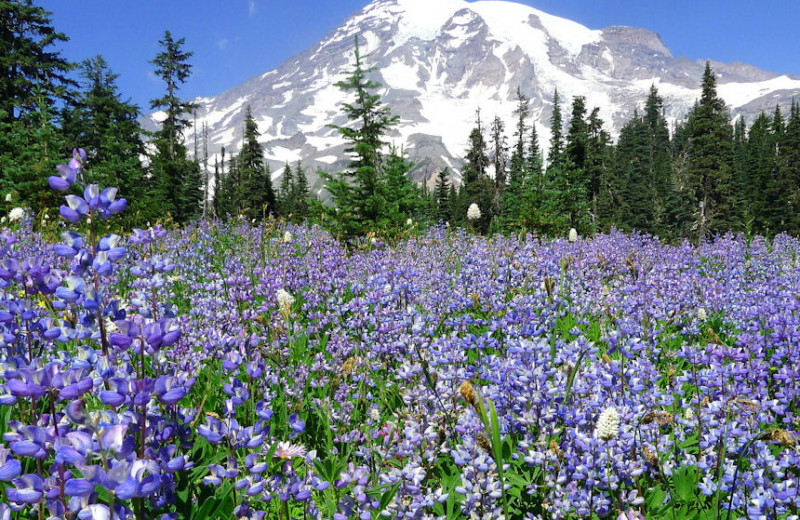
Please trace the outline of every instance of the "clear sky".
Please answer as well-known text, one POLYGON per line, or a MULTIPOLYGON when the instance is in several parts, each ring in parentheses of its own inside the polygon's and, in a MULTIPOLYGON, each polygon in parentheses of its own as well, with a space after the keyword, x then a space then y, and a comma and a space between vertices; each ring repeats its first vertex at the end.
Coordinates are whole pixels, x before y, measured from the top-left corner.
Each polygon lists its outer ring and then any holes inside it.
MULTIPOLYGON (((311 46, 353 14, 368 4, 369 0, 33 0, 53 13, 53 25, 71 39, 63 45, 62 52, 70 60, 77 62, 101 53, 119 76, 118 84, 125 98, 130 98, 146 112, 149 108, 149 100, 162 95, 163 85, 154 75, 149 61, 159 52, 158 41, 168 29, 175 38, 186 38, 185 50, 193 51, 193 74, 181 91, 181 97, 212 96, 272 69, 293 55, 311 46)), ((796 0, 577 0, 519 0, 540 10, 576 21, 592 29, 613 25, 626 25, 645 28, 658 33, 675 56, 723 61, 741 61, 772 72, 800 74, 800 1, 796 0)))

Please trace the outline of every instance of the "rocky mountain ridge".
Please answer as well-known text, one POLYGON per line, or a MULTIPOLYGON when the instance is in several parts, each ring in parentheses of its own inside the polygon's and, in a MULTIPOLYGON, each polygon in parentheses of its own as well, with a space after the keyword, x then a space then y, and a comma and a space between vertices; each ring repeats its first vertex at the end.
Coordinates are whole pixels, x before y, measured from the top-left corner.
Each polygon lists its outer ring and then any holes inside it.
MULTIPOLYGON (((228 155, 236 153, 242 140, 245 106, 250 105, 276 180, 286 162, 302 161, 312 174, 317 170, 337 171, 347 165, 343 142, 330 124, 341 125, 347 123, 339 105, 349 98, 335 85, 351 71, 355 36, 359 37, 368 66, 376 68, 372 77, 384 85, 379 94, 401 121, 388 140, 402 148, 416 165, 414 178, 426 182, 444 165, 457 173, 479 108, 486 127, 496 114, 506 122, 510 143, 517 86, 531 99, 531 113, 542 143, 548 142, 553 92, 558 88, 566 115, 573 96, 585 95, 589 109, 596 106, 613 136, 643 103, 652 84, 664 99, 667 118, 674 121, 684 118, 699 96, 704 61, 673 56, 658 35, 646 29, 616 26, 595 30, 517 3, 503 1, 427 0, 375 0, 324 37, 320 42, 272 70, 213 97, 197 98, 196 127, 208 127, 208 149, 214 158, 224 146, 228 155)), ((720 95, 726 100, 734 117, 742 116, 751 120, 761 112, 800 96, 800 77, 774 74, 743 63, 713 63, 720 95)), ((161 112, 148 115, 144 126, 157 127, 161 112)))

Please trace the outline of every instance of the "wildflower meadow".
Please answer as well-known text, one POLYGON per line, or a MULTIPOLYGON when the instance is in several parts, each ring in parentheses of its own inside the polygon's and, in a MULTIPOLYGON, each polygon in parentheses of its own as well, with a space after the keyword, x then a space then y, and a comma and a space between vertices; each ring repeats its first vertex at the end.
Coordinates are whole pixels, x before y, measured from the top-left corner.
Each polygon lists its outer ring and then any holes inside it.
POLYGON ((342 243, 315 225, 200 222, 175 231, 157 226, 116 235, 107 226, 128 204, 113 188, 80 184, 85 157, 79 150, 50 180, 51 188, 67 193, 58 234, 33 232, 32 215, 18 212, 0 233, 0 519, 282 519, 671 519, 798 518, 798 402, 800 398, 800 240, 782 234, 772 239, 728 235, 698 244, 667 245, 647 235, 617 233, 544 239, 530 235, 482 237, 456 228, 410 229, 390 244, 375 237, 342 243))

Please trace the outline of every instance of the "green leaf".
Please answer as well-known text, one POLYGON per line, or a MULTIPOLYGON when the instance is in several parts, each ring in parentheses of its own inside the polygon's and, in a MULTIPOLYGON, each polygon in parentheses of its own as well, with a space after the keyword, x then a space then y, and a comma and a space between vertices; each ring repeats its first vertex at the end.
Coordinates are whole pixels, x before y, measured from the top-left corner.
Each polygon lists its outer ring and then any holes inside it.
POLYGON ((686 467, 681 467, 673 473, 673 483, 677 497, 684 502, 691 502, 695 497, 697 492, 698 476, 698 471, 696 467, 692 466, 688 466, 686 467))

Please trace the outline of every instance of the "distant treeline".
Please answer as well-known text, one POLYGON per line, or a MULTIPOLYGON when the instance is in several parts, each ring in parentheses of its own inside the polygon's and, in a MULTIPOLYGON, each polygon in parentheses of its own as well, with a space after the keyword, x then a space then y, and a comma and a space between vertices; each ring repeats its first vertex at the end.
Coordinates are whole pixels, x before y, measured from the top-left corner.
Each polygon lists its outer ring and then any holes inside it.
POLYGON ((749 127, 742 118, 733 121, 717 91, 714 73, 707 63, 700 97, 686 119, 669 131, 658 90, 652 87, 643 107, 624 126, 614 143, 595 109, 582 96, 573 97, 568 115, 564 113, 556 90, 549 136, 538 136, 530 118, 529 99, 517 88, 515 119, 509 125, 497 117, 485 124, 478 112, 458 184, 449 170, 438 171, 432 189, 414 185, 407 175, 413 166, 401 149, 388 149, 384 139, 397 120, 379 96, 356 44, 355 63, 349 77, 339 84, 349 124, 336 128, 348 144, 349 167, 343 172, 322 174, 329 197, 324 205, 311 194, 303 164, 286 165, 277 190, 273 186, 253 117, 248 106, 239 154, 226 157, 225 150, 210 165, 206 127, 194 128, 191 118, 197 106, 180 98, 179 89, 191 74, 190 53, 167 30, 151 63, 165 87, 162 97, 152 100, 148 109, 164 112, 160 130, 147 134, 138 124, 141 108, 122 98, 107 62, 99 55, 75 65, 53 48, 69 38, 52 27, 50 13, 28 0, 0 3, 0 60, 0 189, 5 210, 25 206, 38 216, 53 212, 58 203, 46 180, 73 147, 83 147, 90 157, 85 181, 116 187, 131 203, 123 224, 130 227, 159 222, 182 224, 197 218, 276 218, 317 221, 341 236, 392 235, 414 227, 440 223, 469 227, 480 233, 529 231, 541 234, 563 234, 572 227, 583 235, 616 228, 646 232, 673 240, 708 237, 729 231, 768 235, 800 232, 800 104, 760 115, 749 127), (481 217, 468 221, 467 209, 475 203, 481 217), (186 149, 188 131, 194 134, 194 150, 186 149), (545 156, 539 139, 550 140, 545 156))

